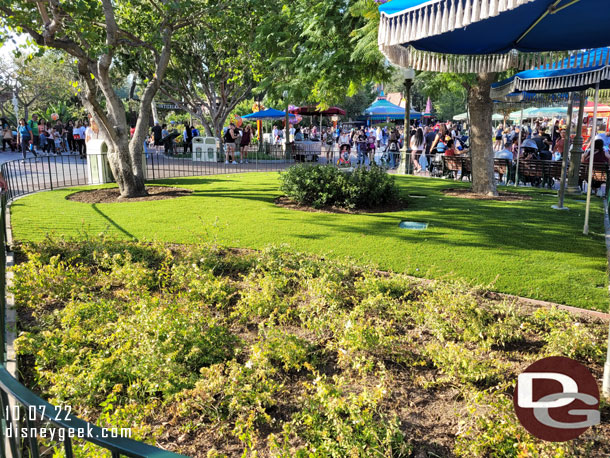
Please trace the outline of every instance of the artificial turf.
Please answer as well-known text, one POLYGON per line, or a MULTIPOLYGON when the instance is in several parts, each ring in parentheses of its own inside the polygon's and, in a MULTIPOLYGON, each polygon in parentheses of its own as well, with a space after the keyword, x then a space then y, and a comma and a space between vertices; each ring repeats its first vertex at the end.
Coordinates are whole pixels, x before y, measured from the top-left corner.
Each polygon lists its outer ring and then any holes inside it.
POLYGON ((284 244, 295 250, 339 257, 347 256, 375 264, 382 268, 434 279, 462 279, 472 284, 488 286, 491 290, 591 309, 608 311, 608 285, 606 254, 604 242, 602 199, 593 198, 590 234, 583 236, 584 203, 573 199, 565 200, 571 211, 556 211, 551 209, 557 198, 548 190, 521 188, 517 191, 533 195, 531 201, 478 201, 443 195, 440 190, 461 185, 452 181, 412 177, 395 177, 408 203, 408 208, 403 211, 377 214, 336 214, 298 211, 277 207, 273 200, 280 195, 278 173, 247 173, 206 177, 164 180, 157 183, 188 188, 194 190, 193 195, 162 201, 86 204, 67 200, 66 196, 85 187, 58 190, 31 195, 15 201, 12 206, 12 222, 15 240, 40 240, 48 235, 82 238, 104 233, 121 238, 189 243, 205 240, 224 245, 259 249, 272 244, 284 244), (412 231, 399 228, 399 223, 404 220, 429 223, 426 231, 412 231))

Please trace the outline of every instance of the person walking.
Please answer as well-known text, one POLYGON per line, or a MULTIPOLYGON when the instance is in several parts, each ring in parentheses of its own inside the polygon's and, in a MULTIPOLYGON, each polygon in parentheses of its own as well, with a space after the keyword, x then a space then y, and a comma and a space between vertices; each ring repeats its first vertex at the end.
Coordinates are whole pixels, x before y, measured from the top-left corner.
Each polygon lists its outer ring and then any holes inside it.
POLYGON ((322 132, 322 143, 326 158, 326 164, 330 164, 334 163, 334 148, 335 142, 331 128, 326 129, 328 130, 322 132))
POLYGON ((192 141, 193 137, 192 130, 189 124, 185 122, 185 125, 184 123, 185 128, 183 132, 183 138, 185 146, 184 147, 184 151, 182 151, 186 154, 189 150, 192 154, 192 141))
MULTIPOLYGON (((19 121, 17 138, 17 143, 20 149, 22 154, 22 158, 21 162, 24 163, 27 156, 28 149, 31 141, 32 141, 32 131, 29 125, 27 125, 25 119, 21 118, 19 121)), ((35 157, 37 157, 37 153, 33 150, 35 157)))
POLYGON ((247 125, 244 129, 243 134, 240 141, 240 163, 248 163, 247 150, 251 142, 252 135, 252 131, 250 125, 247 125))
POLYGON ((363 130, 359 129, 355 134, 353 138, 356 144, 358 157, 357 162, 358 165, 365 165, 366 161, 366 136, 363 130))
POLYGON ((38 115, 34 114, 31 119, 28 123, 32 137, 31 137, 33 148, 35 152, 39 146, 39 130, 38 115))
POLYGON ((76 145, 76 149, 81 159, 85 159, 86 155, 86 147, 85 142, 86 128, 83 123, 79 120, 76 124, 75 128, 73 130, 73 138, 76 145))
POLYGON ((155 122, 154 126, 152 127, 153 143, 156 149, 162 145, 162 128, 159 123, 160 122, 155 122))
POLYGON ((421 127, 420 127, 415 131, 415 135, 412 136, 410 141, 411 155, 411 160, 413 164, 413 169, 415 173, 422 171, 426 172, 427 164, 428 164, 424 149, 425 147, 425 141, 423 131, 421 127))
POLYGON ((13 147, 13 135, 11 127, 6 122, 3 127, 2 147, 2 151, 5 152, 6 150, 7 143, 9 147, 11 152, 14 152, 13 147))
POLYGON ((76 152, 77 149, 76 144, 73 137, 74 125, 72 120, 70 120, 67 124, 65 129, 66 133, 66 138, 68 145, 68 151, 70 154, 76 152))
POLYGON ((240 130, 237 126, 234 126, 234 135, 235 149, 234 162, 237 163, 237 161, 236 157, 238 152, 240 153, 240 164, 242 160, 240 148, 241 148, 241 144, 242 134, 240 130))
POLYGON ((231 122, 230 126, 225 133, 224 137, 225 147, 225 164, 231 164, 229 163, 238 164, 235 160, 235 127, 231 122))

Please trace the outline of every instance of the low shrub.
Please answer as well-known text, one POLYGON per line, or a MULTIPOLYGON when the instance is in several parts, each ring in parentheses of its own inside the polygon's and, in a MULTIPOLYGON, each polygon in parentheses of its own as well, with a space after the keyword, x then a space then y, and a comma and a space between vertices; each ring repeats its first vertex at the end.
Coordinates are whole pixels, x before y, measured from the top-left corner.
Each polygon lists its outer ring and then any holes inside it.
POLYGON ((382 169, 374 166, 369 169, 363 167, 350 172, 343 171, 332 166, 313 166, 300 164, 289 168, 280 175, 281 184, 280 189, 291 199, 299 204, 313 207, 318 209, 328 207, 339 207, 349 209, 374 208, 399 203, 399 191, 392 176, 388 174, 382 169))
POLYGON ((270 437, 270 447, 275 456, 318 457, 406 457, 411 455, 411 448, 400 428, 400 424, 395 415, 385 415, 380 413, 379 405, 387 394, 383 379, 376 387, 364 389, 358 393, 353 392, 347 379, 336 376, 331 380, 324 376, 319 376, 311 383, 306 385, 309 396, 300 410, 294 415, 291 423, 285 425, 283 430, 284 442, 279 441, 277 437, 270 437), (288 446, 291 436, 297 436, 304 445, 295 450, 288 446))
MULTIPOLYGON (((514 417, 510 397, 517 374, 534 359, 557 354, 582 360, 601 373, 607 327, 555 309, 526 310, 513 303, 488 300, 483 293, 458 282, 417 283, 414 279, 349 260, 330 260, 273 247, 258 252, 229 249, 213 245, 171 246, 95 241, 69 245, 48 240, 40 244, 22 246, 23 262, 14 268, 14 292, 22 331, 16 342, 23 378, 44 398, 74 406, 74 411, 103 426, 134 427, 134 437, 192 456, 226 456, 324 457, 415 456, 465 456, 471 457, 588 456, 588 451, 600 449, 599 455, 610 456, 610 447, 595 430, 570 445, 546 445, 529 435, 514 417), (447 438, 442 453, 429 439, 434 433, 447 438), (436 419, 440 410, 453 409, 456 417, 436 419), (417 428, 431 430, 424 438, 412 433, 417 428)), ((97 456, 88 444, 76 444, 79 456, 97 456)))

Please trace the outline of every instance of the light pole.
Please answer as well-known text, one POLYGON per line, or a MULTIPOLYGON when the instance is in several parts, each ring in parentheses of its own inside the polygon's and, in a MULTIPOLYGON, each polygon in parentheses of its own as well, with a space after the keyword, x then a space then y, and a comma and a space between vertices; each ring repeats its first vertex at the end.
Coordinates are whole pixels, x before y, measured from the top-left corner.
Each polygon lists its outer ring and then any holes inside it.
POLYGON ((410 146, 410 92, 415 76, 415 71, 410 68, 405 70, 405 79, 404 83, 405 91, 405 106, 404 129, 404 139, 403 146, 401 150, 401 160, 397 172, 399 174, 405 175, 407 172, 407 161, 410 156, 411 151, 410 146))
POLYGON ((289 129, 289 116, 288 105, 289 107, 288 100, 288 91, 284 90, 282 95, 285 100, 286 105, 285 116, 285 133, 284 137, 285 153, 288 154, 289 134, 290 136, 289 129))
POLYGON ((586 95, 584 91, 579 93, 579 109, 575 137, 571 146, 568 173, 568 178, 567 194, 581 194, 581 191, 578 185, 581 160, 583 153, 582 147, 583 143, 582 131, 585 103, 586 95))

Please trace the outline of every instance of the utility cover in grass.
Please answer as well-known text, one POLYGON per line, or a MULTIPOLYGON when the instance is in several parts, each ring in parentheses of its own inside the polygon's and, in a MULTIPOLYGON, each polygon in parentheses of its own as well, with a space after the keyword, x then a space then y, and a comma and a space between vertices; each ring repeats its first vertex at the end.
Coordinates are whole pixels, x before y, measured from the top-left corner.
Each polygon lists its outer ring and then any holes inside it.
POLYGON ((399 227, 403 229, 416 230, 423 230, 427 229, 428 225, 428 223, 409 221, 402 221, 399 223, 399 227))

